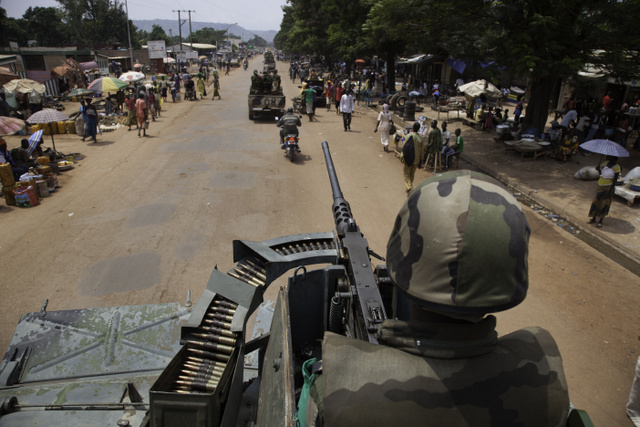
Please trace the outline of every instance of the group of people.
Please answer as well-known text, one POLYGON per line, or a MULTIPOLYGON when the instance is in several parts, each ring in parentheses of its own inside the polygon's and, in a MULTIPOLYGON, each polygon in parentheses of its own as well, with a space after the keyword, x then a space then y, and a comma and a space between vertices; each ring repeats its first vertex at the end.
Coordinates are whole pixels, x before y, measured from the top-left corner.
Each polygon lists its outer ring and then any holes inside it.
POLYGON ((462 152, 464 147, 464 143, 460 128, 457 128, 454 133, 455 141, 451 142, 451 134, 447 127, 447 123, 443 122, 439 130, 437 120, 432 120, 430 124, 430 130, 425 129, 419 121, 414 123, 412 127, 412 131, 405 137, 405 141, 402 148, 403 170, 404 181, 407 195, 413 190, 413 184, 415 173, 418 168, 428 168, 428 158, 432 158, 435 173, 437 159, 441 158, 444 159, 444 172, 449 169, 452 158, 462 152))

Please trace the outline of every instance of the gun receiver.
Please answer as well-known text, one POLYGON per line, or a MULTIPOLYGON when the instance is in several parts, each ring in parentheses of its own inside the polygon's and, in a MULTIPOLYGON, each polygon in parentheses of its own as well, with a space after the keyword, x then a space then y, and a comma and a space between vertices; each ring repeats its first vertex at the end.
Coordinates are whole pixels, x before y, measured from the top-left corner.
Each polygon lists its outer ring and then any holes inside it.
MULTIPOLYGON (((384 305, 372 267, 367 240, 362 235, 351 212, 349 204, 343 197, 327 142, 323 140, 322 145, 332 190, 334 202, 332 207, 337 234, 341 250, 341 256, 347 270, 350 299, 345 311, 345 324, 347 335, 377 344, 376 332, 379 326, 387 317, 384 305)), ((345 292, 336 292, 335 300, 344 296, 345 292)))

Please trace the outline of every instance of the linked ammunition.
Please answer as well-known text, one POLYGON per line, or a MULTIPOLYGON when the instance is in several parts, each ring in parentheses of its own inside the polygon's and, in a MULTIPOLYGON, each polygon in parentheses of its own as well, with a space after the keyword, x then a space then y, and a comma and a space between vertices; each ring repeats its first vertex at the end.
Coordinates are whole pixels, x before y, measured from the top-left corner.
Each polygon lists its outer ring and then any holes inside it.
POLYGON ((229 360, 231 356, 224 354, 214 353, 212 352, 198 349, 187 347, 187 350, 195 354, 202 356, 211 360, 216 360, 225 362, 229 360))
POLYGON ((206 383, 198 381, 193 381, 177 380, 176 383, 182 385, 184 385, 188 387, 193 390, 210 391, 214 391, 218 383, 214 384, 206 383))
POLYGON ((230 345, 232 346, 236 344, 236 339, 231 337, 228 337, 216 334, 202 334, 194 333, 193 336, 200 338, 201 338, 207 341, 230 345))
POLYGON ((239 265, 255 274, 257 276, 264 281, 266 281, 266 275, 263 269, 259 268, 256 264, 251 262, 250 260, 246 260, 247 264, 237 264, 239 265))
POLYGON ((208 367, 206 368, 217 367, 222 367, 223 369, 228 365, 224 362, 220 361, 214 361, 206 359, 199 358, 194 356, 187 356, 187 361, 186 359, 185 363, 190 363, 196 365, 200 365, 208 367))
POLYGON ((227 315, 216 313, 208 313, 207 312, 206 317, 216 319, 223 321, 230 322, 232 321, 233 317, 232 315, 227 315))
POLYGON ((254 261, 250 259, 246 259, 246 262, 253 267, 258 271, 266 276, 266 269, 261 265, 254 261))
POLYGON ((236 337, 236 333, 230 331, 230 330, 217 327, 200 326, 198 329, 203 331, 205 333, 218 335, 222 335, 227 337, 234 338, 236 337))
POLYGON ((194 346, 199 347, 218 352, 228 354, 230 355, 233 352, 234 348, 233 346, 225 345, 217 343, 207 342, 196 341, 188 340, 187 344, 194 346))
POLYGON ((209 381, 214 380, 219 381, 222 376, 222 373, 218 372, 206 374, 202 372, 198 372, 183 370, 181 373, 191 379, 203 381, 209 381))
POLYGON ((237 309, 238 304, 233 303, 233 302, 221 300, 214 300, 213 302, 212 300, 212 305, 226 307, 235 309, 236 307, 237 309))
POLYGON ((202 321, 208 325, 212 325, 219 328, 223 328, 229 330, 230 330, 231 324, 230 322, 223 322, 219 320, 213 319, 205 319, 202 321))
POLYGON ((234 267, 233 270, 234 271, 244 279, 249 280, 254 280, 258 282, 260 281, 252 274, 251 273, 244 270, 238 265, 239 266, 234 267))
POLYGON ((220 374, 224 372, 226 365, 218 366, 213 366, 197 365, 187 362, 183 366, 184 369, 194 372, 202 373, 206 374, 215 372, 220 374))
POLYGON ((246 279, 241 276, 233 271, 229 270, 228 273, 231 276, 235 278, 251 285, 255 287, 260 286, 260 283, 257 282, 252 279, 246 279))
POLYGON ((236 309, 234 309, 226 307, 211 307, 207 312, 207 314, 214 313, 232 315, 236 312, 236 309))
POLYGON ((179 380, 197 383, 207 384, 211 384, 215 385, 219 382, 220 378, 214 379, 201 379, 193 377, 181 375, 178 376, 179 380))

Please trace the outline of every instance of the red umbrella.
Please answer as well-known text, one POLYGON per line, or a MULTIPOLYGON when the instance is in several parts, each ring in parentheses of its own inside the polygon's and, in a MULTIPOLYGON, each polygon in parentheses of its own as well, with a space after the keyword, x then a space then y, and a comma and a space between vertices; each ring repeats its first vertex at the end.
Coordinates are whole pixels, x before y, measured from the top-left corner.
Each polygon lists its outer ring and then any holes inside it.
POLYGON ((366 63, 366 61, 362 59, 357 59, 355 62, 355 63, 362 64, 366 63))

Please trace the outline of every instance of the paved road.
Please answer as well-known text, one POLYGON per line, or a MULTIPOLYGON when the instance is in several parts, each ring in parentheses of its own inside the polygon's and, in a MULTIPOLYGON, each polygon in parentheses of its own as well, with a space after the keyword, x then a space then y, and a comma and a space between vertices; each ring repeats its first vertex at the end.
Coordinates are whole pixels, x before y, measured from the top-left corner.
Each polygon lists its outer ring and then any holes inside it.
MULTIPOLYGON (((272 120, 248 121, 246 100, 251 70, 262 67, 258 58, 247 71, 236 69, 222 78, 221 101, 204 100, 166 105, 164 116, 150 126, 150 138, 141 138, 126 129, 104 134, 95 145, 71 136, 56 137, 56 145, 62 152, 81 152, 87 156, 76 168, 61 175, 62 189, 33 209, 0 208, 3 230, 0 240, 0 279, 4 296, 0 301, 0 347, 5 349, 21 313, 39 310, 45 297, 49 299, 49 310, 183 301, 191 289, 194 302, 203 290, 214 265, 225 271, 232 266, 232 239, 264 240, 282 235, 332 230, 331 195, 320 142, 328 139, 342 189, 372 249, 382 255, 398 209, 405 198, 400 163, 389 153, 383 153, 377 134, 373 134, 375 112, 358 108, 350 132, 343 132, 340 116, 319 109, 315 123, 304 119, 301 131, 302 155, 291 164, 279 149, 277 131, 272 120)), ((625 426, 624 408, 640 346, 636 337, 639 296, 620 292, 623 284, 636 283, 638 278, 526 208, 532 230, 530 265, 531 285, 529 297, 519 308, 497 315, 500 334, 529 325, 545 326, 557 339, 565 364, 573 403, 589 411, 597 425, 625 426)), ((285 81, 287 99, 293 97, 297 87, 285 81)), ((417 180, 431 175, 419 172, 417 180)), ((283 63, 279 74, 286 75, 283 63)), ((277 286, 267 295, 274 296, 277 286)))

